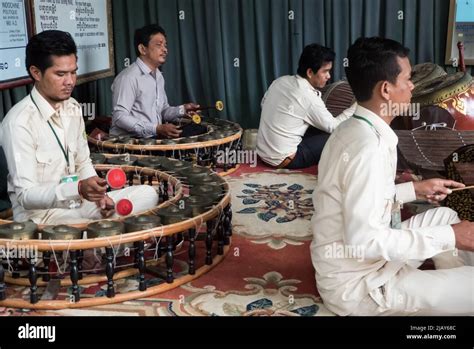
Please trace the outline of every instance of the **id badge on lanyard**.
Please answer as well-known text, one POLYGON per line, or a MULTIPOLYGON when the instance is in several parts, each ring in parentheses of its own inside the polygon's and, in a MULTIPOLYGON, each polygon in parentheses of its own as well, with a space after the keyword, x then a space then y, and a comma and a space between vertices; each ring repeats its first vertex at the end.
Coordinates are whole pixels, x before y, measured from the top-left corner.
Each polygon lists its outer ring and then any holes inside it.
MULTIPOLYGON (((79 181, 79 177, 77 174, 73 174, 71 175, 66 175, 61 177, 60 183, 72 183, 77 182, 79 181)), ((80 207, 82 203, 82 200, 80 199, 74 200, 76 199, 72 199, 67 202, 69 209, 76 209, 80 207)))
POLYGON ((391 228, 394 229, 401 229, 401 222, 402 224, 401 217, 401 212, 402 206, 401 202, 395 199, 393 205, 392 204, 391 217, 391 228))

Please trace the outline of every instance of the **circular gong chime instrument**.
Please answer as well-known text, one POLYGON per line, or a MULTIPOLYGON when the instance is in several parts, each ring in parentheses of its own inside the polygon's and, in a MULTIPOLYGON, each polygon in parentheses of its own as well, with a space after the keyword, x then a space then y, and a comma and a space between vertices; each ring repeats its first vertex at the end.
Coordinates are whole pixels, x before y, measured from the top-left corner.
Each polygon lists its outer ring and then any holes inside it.
MULTIPOLYGON (((222 155, 231 154, 241 150, 241 138, 243 131, 239 124, 227 120, 205 117, 195 114, 200 118, 193 121, 200 124, 205 133, 189 137, 184 137, 173 139, 137 139, 127 136, 116 137, 110 136, 102 136, 98 139, 88 136, 89 147, 95 152, 92 156, 94 163, 104 163, 104 158, 97 154, 119 154, 115 156, 107 156, 105 160, 108 164, 119 165, 135 165, 137 161, 141 161, 140 156, 145 155, 152 155, 158 157, 172 158, 177 160, 190 162, 199 165, 209 167, 223 175, 230 173, 236 170, 238 166, 234 157, 222 155)), ((210 109, 223 110, 223 103, 219 100, 215 106, 199 108, 201 110, 210 109)), ((180 119, 179 124, 186 127, 193 123, 192 117, 180 119)), ((157 159, 155 164, 147 164, 141 163, 136 165, 151 166, 161 169, 161 165, 157 159)))
POLYGON ((116 182, 113 186, 118 188, 143 184, 153 186, 159 194, 157 206, 147 212, 137 212, 127 217, 118 216, 83 224, 53 225, 37 225, 31 222, 14 222, 0 220, 0 245, 20 250, 32 250, 34 256, 2 255, 0 263, 0 306, 36 309, 55 309, 93 306, 120 302, 150 296, 179 286, 201 276, 222 260, 229 250, 232 231, 229 185, 223 178, 209 169, 188 162, 156 156, 138 155, 107 155, 94 157, 101 162, 94 165, 99 176, 116 182), (81 292, 86 285, 98 283, 105 291, 93 297, 82 297, 81 292), (59 283, 62 291, 56 294, 50 294, 46 291, 49 283, 55 279, 59 283), (128 278, 127 287, 121 288, 116 280, 128 278), (17 287, 25 287, 24 291, 18 292, 17 287), (70 286, 70 296, 60 296, 66 294, 70 286), (154 269, 162 271, 156 274, 154 269))

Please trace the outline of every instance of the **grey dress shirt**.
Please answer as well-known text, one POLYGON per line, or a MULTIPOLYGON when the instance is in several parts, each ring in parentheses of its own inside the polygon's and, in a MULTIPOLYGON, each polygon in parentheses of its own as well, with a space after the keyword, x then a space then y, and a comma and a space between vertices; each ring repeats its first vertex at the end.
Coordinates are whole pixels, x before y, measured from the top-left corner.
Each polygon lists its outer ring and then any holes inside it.
POLYGON ((163 121, 172 121, 185 113, 184 106, 172 107, 169 105, 164 86, 165 84, 164 77, 158 68, 155 73, 139 58, 131 66, 121 72, 115 79, 112 85, 112 94, 113 102, 112 123, 110 134, 115 136, 126 135, 130 135, 141 138, 149 138, 156 135, 156 126, 163 123, 163 121))

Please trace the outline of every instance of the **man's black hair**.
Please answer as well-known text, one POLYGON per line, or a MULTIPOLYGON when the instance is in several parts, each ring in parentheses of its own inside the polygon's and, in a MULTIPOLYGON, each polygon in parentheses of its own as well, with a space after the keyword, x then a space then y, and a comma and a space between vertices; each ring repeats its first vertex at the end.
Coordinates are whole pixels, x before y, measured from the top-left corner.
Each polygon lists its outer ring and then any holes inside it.
POLYGON ((150 24, 152 25, 147 25, 143 27, 136 30, 134 36, 134 45, 137 57, 139 57, 140 53, 138 47, 141 43, 142 44, 146 47, 148 47, 150 41, 152 36, 157 34, 160 33, 164 36, 166 37, 166 34, 164 29, 160 26, 156 24, 150 24))
POLYGON ((73 54, 77 56, 77 47, 71 35, 67 32, 55 30, 47 30, 33 36, 29 41, 26 48, 26 58, 25 63, 28 74, 32 77, 30 70, 30 66, 35 66, 43 73, 50 67, 53 65, 52 56, 67 56, 73 54))
POLYGON ((394 85, 401 70, 397 61, 397 57, 403 58, 408 56, 409 50, 397 41, 378 37, 372 37, 370 38, 359 38, 351 45, 348 51, 348 64, 345 68, 346 75, 349 83, 358 102, 363 102, 367 101, 372 97, 373 89, 379 81, 388 81, 394 85))
POLYGON ((318 44, 313 43, 305 47, 300 57, 298 67, 297 74, 303 78, 307 78, 306 72, 310 68, 315 74, 321 68, 323 64, 333 62, 335 58, 335 54, 330 48, 322 46, 318 44))

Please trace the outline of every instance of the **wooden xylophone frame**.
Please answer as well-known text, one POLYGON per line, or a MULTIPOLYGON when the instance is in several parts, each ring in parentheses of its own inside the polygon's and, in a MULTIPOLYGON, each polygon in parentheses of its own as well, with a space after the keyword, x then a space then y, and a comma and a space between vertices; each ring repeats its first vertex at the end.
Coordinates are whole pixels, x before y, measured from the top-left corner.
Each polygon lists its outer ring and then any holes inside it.
MULTIPOLYGON (((134 299, 147 297, 167 291, 198 278, 206 273, 222 261, 229 251, 232 233, 231 228, 232 213, 230 206, 230 195, 228 183, 223 181, 223 197, 212 208, 201 214, 174 224, 164 225, 155 228, 113 236, 88 239, 66 240, 40 240, 36 239, 22 240, 0 239, 0 245, 20 248, 34 245, 38 251, 45 253, 68 251, 70 255, 70 282, 63 282, 62 286, 72 285, 73 302, 69 299, 61 300, 38 300, 37 287, 46 285, 46 281, 38 282, 38 276, 50 273, 38 273, 35 264, 29 261, 28 280, 21 281, 10 277, 5 277, 5 271, 3 267, 3 257, 0 266, 0 306, 17 308, 40 309, 45 310, 88 307, 122 302, 134 299), (146 263, 144 248, 144 241, 153 238, 156 242, 156 237, 165 238, 166 246, 165 260, 166 264, 166 282, 155 286, 146 287, 145 281, 146 263), (106 266, 104 275, 82 276, 78 259, 84 250, 102 247, 106 249, 106 266), (188 258, 188 274, 176 277, 173 276, 174 253, 174 237, 178 234, 188 232, 189 237, 188 258), (115 246, 133 242, 138 249, 135 253, 135 261, 136 265, 132 268, 116 273, 113 263, 115 246), (107 280, 107 297, 80 298, 78 285, 93 283, 107 280), (114 280, 135 274, 139 274, 139 289, 115 295, 114 286, 114 280), (206 249, 205 264, 196 269, 196 244, 199 231, 203 223, 207 223, 204 242, 206 249), (6 298, 6 287, 5 282, 30 287, 30 301, 20 298, 6 298), (218 243, 216 256, 212 256, 213 233, 216 232, 218 243)), ((171 205, 183 198, 183 183, 175 177, 165 172, 148 168, 135 166, 95 165, 97 172, 106 171, 115 167, 121 167, 127 172, 134 172, 141 176, 154 177, 160 182, 173 185, 173 196, 149 211, 139 213, 135 215, 154 214, 160 209, 171 205)), ((92 221, 85 224, 71 224, 70 226, 85 230, 92 221)), ((46 225, 39 225, 37 230, 41 231, 46 225)), ((0 220, 1 225, 12 221, 0 220)))

